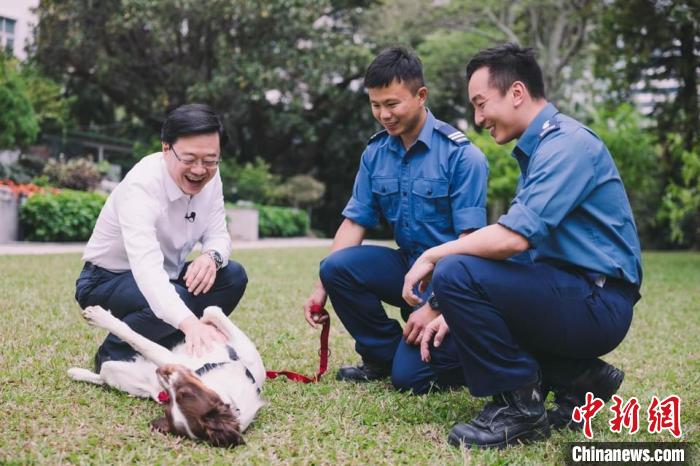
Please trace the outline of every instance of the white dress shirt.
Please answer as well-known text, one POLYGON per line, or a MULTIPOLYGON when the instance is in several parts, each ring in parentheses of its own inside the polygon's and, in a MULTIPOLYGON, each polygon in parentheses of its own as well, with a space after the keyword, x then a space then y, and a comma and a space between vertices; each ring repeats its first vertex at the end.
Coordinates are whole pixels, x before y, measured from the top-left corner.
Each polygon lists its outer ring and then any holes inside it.
POLYGON ((231 242, 226 223, 221 177, 218 171, 199 193, 193 196, 183 193, 169 174, 162 153, 158 152, 145 157, 135 165, 108 198, 99 216, 83 255, 83 260, 113 272, 123 272, 131 270, 139 289, 156 316, 176 328, 185 318, 194 315, 179 296, 170 280, 179 277, 187 257, 197 242, 201 242, 203 251, 214 250, 220 253, 226 266, 231 250, 231 242), (195 213, 194 221, 185 219, 195 213))

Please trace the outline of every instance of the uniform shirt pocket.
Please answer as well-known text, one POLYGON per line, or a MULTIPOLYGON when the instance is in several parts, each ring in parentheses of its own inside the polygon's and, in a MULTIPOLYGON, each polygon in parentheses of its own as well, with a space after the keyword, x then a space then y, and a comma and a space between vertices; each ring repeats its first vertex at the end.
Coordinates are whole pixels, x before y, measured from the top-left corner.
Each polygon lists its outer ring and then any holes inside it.
POLYGON ((437 180, 420 178, 416 178, 412 184, 412 188, 415 216, 417 220, 429 222, 448 219, 450 215, 449 185, 447 180, 437 180))
POLYGON ((395 222, 397 217, 399 200, 399 182, 398 178, 374 177, 371 180, 373 194, 377 200, 383 214, 388 221, 395 222))

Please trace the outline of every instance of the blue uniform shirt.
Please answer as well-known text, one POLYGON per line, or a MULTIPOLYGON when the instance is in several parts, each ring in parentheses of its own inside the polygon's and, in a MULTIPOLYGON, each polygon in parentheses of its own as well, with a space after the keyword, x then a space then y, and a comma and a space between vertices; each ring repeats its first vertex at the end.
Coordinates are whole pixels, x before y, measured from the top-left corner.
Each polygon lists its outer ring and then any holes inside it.
POLYGON ((485 208, 488 170, 486 158, 481 151, 470 143, 464 134, 449 125, 434 118, 428 110, 426 121, 416 141, 408 150, 404 149, 400 137, 394 137, 383 131, 372 137, 362 156, 351 197, 343 212, 343 216, 367 228, 377 227, 381 214, 391 226, 397 244, 414 260, 425 250, 456 238, 462 231, 481 228, 486 225, 486 212, 485 208))
POLYGON ((520 138, 512 154, 520 164, 521 176, 516 194, 507 213, 500 218, 498 223, 524 236, 532 247, 530 254, 533 261, 544 261, 577 267, 635 284, 641 284, 642 275, 640 245, 630 205, 617 169, 607 148, 597 135, 577 121, 560 113, 552 104, 548 104, 531 123, 520 138))

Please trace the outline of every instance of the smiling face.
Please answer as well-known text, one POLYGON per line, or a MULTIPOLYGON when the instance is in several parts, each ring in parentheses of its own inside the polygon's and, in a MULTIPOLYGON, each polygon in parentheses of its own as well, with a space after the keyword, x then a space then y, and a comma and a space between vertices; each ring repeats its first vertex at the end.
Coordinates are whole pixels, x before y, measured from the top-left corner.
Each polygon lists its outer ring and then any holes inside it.
POLYGON ((488 67, 481 67, 473 73, 468 84, 468 94, 475 111, 475 122, 477 126, 481 126, 488 130, 491 135, 498 144, 504 144, 518 137, 524 132, 526 125, 522 125, 522 117, 517 113, 520 102, 519 88, 514 90, 515 83, 503 94, 489 82, 490 74, 488 67))
POLYGON ((394 80, 389 86, 369 88, 368 93, 373 115, 378 122, 385 128, 390 135, 401 137, 405 147, 409 147, 418 136, 426 118, 425 102, 428 92, 426 87, 421 87, 414 93, 407 84, 394 80))
POLYGON ((220 158, 219 133, 205 133, 178 137, 172 145, 166 143, 162 144, 163 152, 168 172, 179 188, 187 195, 194 195, 200 192, 204 187, 216 174, 217 165, 210 163, 220 158), (190 164, 185 162, 195 161, 190 164))

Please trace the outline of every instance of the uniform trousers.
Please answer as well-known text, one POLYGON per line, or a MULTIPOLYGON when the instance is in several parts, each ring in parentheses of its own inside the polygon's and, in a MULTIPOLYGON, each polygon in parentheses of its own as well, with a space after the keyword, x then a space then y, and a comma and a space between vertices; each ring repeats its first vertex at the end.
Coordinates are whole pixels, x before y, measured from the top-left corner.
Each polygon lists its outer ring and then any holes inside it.
POLYGON ((432 275, 433 289, 454 341, 466 385, 474 396, 487 396, 514 390, 536 379, 539 371, 546 387, 564 386, 593 363, 596 358, 611 351, 619 345, 630 327, 634 305, 640 297, 637 285, 609 278, 600 286, 600 275, 572 267, 549 264, 491 260, 467 255, 455 255, 440 259, 432 275))
MULTIPOLYGON (((119 273, 111 272, 88 262, 84 267, 76 283, 76 299, 82 308, 94 305, 98 305, 110 311, 114 316, 123 321, 132 329, 150 340, 170 349, 184 339, 183 333, 155 316, 137 285, 131 271, 119 273)), ((195 316, 201 317, 205 308, 212 305, 220 307, 226 315, 230 314, 241 298, 247 285, 247 276, 242 266, 236 262, 230 260, 227 266, 217 271, 215 282, 209 291, 195 296, 188 291, 183 278, 189 264, 188 261, 178 279, 170 281, 180 297, 195 316)), ((96 357, 97 366, 108 360, 129 360, 135 357, 136 353, 131 347, 116 336, 110 333, 99 348, 96 357)))
MULTIPOLYGON (((443 388, 464 385, 461 368, 450 338, 431 353, 432 361, 430 366, 421 360, 419 347, 407 344, 403 338, 401 325, 394 319, 388 317, 382 302, 401 308, 405 318, 413 309, 402 299, 402 289, 405 275, 414 261, 402 251, 380 246, 354 246, 334 252, 321 262, 320 278, 336 313, 345 327, 355 340, 355 349, 365 362, 390 365, 392 383, 397 389, 418 394, 428 393, 434 384, 443 388)), ((423 293, 424 302, 430 291, 423 293)))

